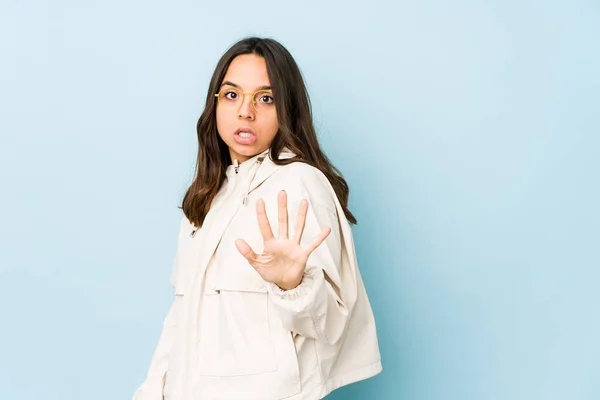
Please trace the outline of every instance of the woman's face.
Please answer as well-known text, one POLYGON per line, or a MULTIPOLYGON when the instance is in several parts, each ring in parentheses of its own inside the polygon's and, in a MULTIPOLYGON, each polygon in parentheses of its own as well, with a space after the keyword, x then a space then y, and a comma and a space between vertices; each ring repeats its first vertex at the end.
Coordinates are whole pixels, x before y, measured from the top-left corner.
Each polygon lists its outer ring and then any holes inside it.
POLYGON ((216 109, 216 115, 217 129, 220 137, 228 146, 232 160, 237 159, 240 163, 269 148, 279 128, 278 120, 264 58, 253 54, 239 55, 232 61, 227 71, 220 88, 221 93, 216 109), (256 92, 261 91, 254 97, 255 105, 252 104, 253 98, 249 92, 256 92), (242 92, 247 94, 241 96, 242 92))

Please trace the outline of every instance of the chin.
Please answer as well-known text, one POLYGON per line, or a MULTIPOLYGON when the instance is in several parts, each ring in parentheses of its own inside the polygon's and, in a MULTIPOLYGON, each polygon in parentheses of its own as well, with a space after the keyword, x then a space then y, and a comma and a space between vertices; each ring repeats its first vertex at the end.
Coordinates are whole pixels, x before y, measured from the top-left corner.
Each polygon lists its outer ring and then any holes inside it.
POLYGON ((248 156, 252 156, 258 153, 258 146, 252 145, 254 146, 237 146, 232 149, 237 153, 241 155, 248 156))
POLYGON ((250 158, 254 156, 260 152, 260 146, 256 144, 250 146, 246 145, 240 145, 236 143, 234 143, 230 148, 232 151, 242 157, 247 158, 245 159, 250 158))

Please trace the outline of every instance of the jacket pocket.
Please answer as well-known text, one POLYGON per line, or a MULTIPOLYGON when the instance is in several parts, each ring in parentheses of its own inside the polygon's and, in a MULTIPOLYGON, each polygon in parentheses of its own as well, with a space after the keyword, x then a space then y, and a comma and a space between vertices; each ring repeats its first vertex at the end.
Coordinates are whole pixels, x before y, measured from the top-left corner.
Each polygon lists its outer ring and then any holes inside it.
POLYGON ((198 370, 200 375, 209 376, 226 377, 259 374, 276 371, 278 367, 271 339, 266 288, 261 278, 247 265, 245 270, 221 268, 209 285, 204 297, 205 304, 198 344, 198 370))

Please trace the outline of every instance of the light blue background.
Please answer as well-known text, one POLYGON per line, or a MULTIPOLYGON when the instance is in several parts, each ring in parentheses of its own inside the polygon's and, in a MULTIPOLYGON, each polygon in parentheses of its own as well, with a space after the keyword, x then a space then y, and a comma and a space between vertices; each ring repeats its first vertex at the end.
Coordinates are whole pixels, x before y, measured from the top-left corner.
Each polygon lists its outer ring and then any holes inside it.
POLYGON ((323 147, 351 184, 351 208, 360 222, 354 229, 359 261, 378 325, 384 372, 373 379, 336 391, 330 399, 530 400, 535 399, 600 399, 600 212, 600 122, 600 5, 593 1, 465 1, 278 2, 27 1, 3 0, 0 6, 0 222, 0 355, 0 399, 127 400, 143 379, 173 294, 168 282, 180 215, 177 207, 192 176, 196 151, 195 128, 211 73, 222 51, 249 33, 276 37, 293 53, 307 80, 323 147))

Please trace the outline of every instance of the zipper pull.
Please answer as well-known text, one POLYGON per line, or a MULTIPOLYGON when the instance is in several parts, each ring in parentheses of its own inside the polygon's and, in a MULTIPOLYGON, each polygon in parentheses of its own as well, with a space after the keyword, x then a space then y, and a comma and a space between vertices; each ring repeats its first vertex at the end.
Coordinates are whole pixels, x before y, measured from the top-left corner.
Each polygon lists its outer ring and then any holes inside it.
POLYGON ((234 169, 236 174, 237 174, 239 170, 239 166, 238 161, 236 158, 233 163, 234 165, 234 169))
POLYGON ((190 234, 190 238, 191 237, 193 238, 195 235, 198 229, 199 228, 195 228, 195 230, 194 228, 190 234))
MULTIPOLYGON (((242 201, 242 205, 245 207, 248 205, 249 201, 249 193, 247 192, 242 201)), ((256 163, 260 165, 263 162, 264 158, 265 157, 259 157, 256 162, 256 163)))

